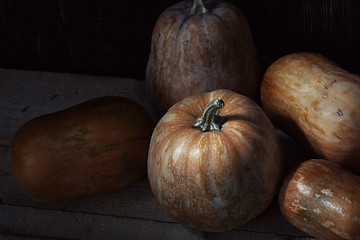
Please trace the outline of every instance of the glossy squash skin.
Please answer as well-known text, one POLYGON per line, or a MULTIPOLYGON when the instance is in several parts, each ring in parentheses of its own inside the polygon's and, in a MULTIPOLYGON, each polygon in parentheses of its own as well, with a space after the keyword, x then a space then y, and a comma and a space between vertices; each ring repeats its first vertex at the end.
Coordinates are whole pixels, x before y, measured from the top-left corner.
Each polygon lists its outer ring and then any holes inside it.
MULTIPOLYGON (((260 214, 269 204, 273 198, 278 185, 282 169, 282 151, 273 125, 259 106, 249 98, 228 90, 217 90, 212 92, 188 97, 176 104, 164 115, 155 128, 150 143, 148 158, 148 175, 151 188, 156 198, 169 215, 182 224, 195 228, 207 231, 226 231, 248 222, 260 214), (220 114, 214 117, 219 127, 218 131, 201 130, 194 126, 202 116, 205 108, 208 109, 207 104, 214 99, 218 101, 222 100, 225 104, 224 108, 220 110, 220 114)), ((217 129, 211 125, 204 124, 212 129, 217 129)), ((215 108, 214 113, 219 110, 215 108)))
POLYGON ((103 192, 110 191, 128 185, 146 174, 147 152, 154 124, 147 113, 138 103, 126 98, 113 96, 106 96, 88 101, 61 111, 43 115, 29 121, 19 128, 13 139, 11 146, 11 154, 13 175, 18 186, 29 196, 40 201, 62 201, 80 198, 103 192))
POLYGON ((231 90, 255 99, 258 93, 259 71, 257 54, 253 43, 251 31, 246 20, 241 11, 231 4, 222 1, 214 0, 196 1, 183 1, 165 10, 158 19, 153 30, 151 49, 146 70, 146 81, 155 110, 162 116, 171 106, 185 97, 222 88, 231 90))
POLYGON ((360 176, 356 175, 333 162, 321 159, 312 159, 302 163, 288 175, 281 188, 279 199, 280 209, 287 220, 296 227, 318 239, 327 240, 355 240, 360 239, 360 176))
POLYGON ((349 73, 323 56, 312 53, 295 53, 281 58, 273 63, 266 72, 261 87, 261 99, 264 110, 275 124, 300 143, 315 153, 314 157, 327 159, 338 163, 354 172, 360 173, 360 76, 349 73))

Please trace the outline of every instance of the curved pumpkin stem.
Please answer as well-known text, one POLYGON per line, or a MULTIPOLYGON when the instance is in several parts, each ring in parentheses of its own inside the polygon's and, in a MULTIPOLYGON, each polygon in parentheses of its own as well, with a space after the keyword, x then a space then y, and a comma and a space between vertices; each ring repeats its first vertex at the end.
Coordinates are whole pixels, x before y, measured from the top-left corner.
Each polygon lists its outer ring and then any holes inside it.
POLYGON ((209 11, 206 7, 202 0, 194 0, 193 6, 191 7, 190 12, 191 15, 196 15, 208 13, 209 11))
POLYGON ((195 123, 193 127, 200 129, 202 132, 215 131, 220 131, 221 129, 221 123, 218 122, 216 117, 219 115, 219 110, 223 108, 224 106, 224 101, 221 99, 215 99, 210 102, 206 107, 202 116, 202 117, 197 118, 195 123))

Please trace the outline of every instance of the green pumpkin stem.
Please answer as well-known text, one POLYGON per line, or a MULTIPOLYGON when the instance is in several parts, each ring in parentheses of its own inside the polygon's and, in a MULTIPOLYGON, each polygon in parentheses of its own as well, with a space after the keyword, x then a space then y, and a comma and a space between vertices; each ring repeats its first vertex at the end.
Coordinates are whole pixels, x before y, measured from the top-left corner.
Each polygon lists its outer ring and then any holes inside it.
POLYGON ((219 120, 219 110, 223 108, 224 106, 224 101, 221 99, 214 99, 207 105, 202 116, 197 118, 195 124, 192 126, 199 129, 203 132, 216 131, 220 131, 221 129, 221 123, 217 120, 219 120))
POLYGON ((190 14, 193 15, 197 15, 204 14, 209 12, 202 0, 194 0, 193 5, 190 10, 190 14))

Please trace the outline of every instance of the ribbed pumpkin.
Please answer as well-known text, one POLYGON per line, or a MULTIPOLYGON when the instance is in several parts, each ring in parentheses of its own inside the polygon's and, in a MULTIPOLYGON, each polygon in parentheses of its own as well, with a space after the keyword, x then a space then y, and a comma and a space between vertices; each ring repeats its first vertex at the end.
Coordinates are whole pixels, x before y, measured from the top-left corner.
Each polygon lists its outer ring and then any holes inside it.
POLYGON ((148 113, 137 103, 127 98, 107 96, 90 100, 63 110, 40 116, 29 121, 19 128, 14 137, 11 146, 11 154, 13 174, 16 183, 26 194, 40 201, 60 201, 80 198, 103 192, 113 190, 128 185, 146 174, 146 163, 149 144, 154 125, 148 113))
POLYGON ((291 172, 285 180, 281 188, 279 198, 280 208, 286 219, 296 227, 318 239, 325 240, 356 240, 360 239, 360 176, 354 174, 335 163, 321 159, 312 159, 302 163, 291 172))
POLYGON ((259 106, 249 98, 228 90, 217 90, 212 92, 198 95, 189 96, 173 106, 162 118, 156 126, 151 139, 148 157, 148 175, 151 188, 155 196, 161 205, 174 219, 183 224, 206 231, 223 231, 231 229, 248 222, 257 216, 269 205, 276 191, 282 169, 282 151, 273 125, 259 106))
POLYGON ((206 1, 196 0, 192 1, 183 1, 165 10, 157 21, 153 31, 151 49, 146 70, 146 80, 150 93, 154 108, 162 115, 174 104, 187 96, 222 88, 229 89, 247 96, 253 98, 257 95, 259 70, 258 61, 249 26, 242 12, 233 5, 222 1, 206 1))

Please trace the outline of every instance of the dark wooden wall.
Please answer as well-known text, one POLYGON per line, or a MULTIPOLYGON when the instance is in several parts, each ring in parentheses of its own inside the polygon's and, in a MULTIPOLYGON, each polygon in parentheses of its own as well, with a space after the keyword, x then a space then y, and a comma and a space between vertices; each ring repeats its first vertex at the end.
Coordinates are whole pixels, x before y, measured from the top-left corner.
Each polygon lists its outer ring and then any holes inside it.
MULTIPOLYGON (((7 68, 103 75, 144 79, 144 73, 149 53, 152 30, 157 18, 164 9, 177 2, 176 0, 159 0, 155 1, 143 0, 108 0, 104 1, 72 0, 0 0, 0 68, 7 68)), ((354 73, 360 73, 360 1, 354 0, 235 0, 229 1, 238 6, 245 14, 252 30, 254 40, 261 62, 264 71, 271 62, 285 54, 300 51, 313 51, 323 54, 354 73)))

